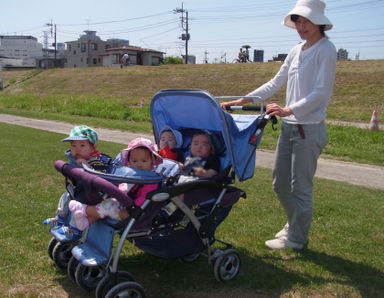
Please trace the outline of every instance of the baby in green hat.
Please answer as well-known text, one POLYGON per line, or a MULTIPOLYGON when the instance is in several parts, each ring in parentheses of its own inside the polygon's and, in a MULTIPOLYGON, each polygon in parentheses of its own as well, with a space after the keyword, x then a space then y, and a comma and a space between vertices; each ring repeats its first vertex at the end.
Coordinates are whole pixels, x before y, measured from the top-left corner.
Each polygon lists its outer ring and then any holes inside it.
POLYGON ((70 142, 70 150, 67 151, 66 154, 69 159, 71 164, 75 166, 81 166, 83 163, 89 167, 99 171, 105 171, 106 164, 102 159, 102 155, 97 149, 98 134, 95 130, 85 125, 80 125, 82 126, 77 126, 72 129, 69 136, 61 141, 64 142, 70 142))
MULTIPOLYGON (((73 128, 68 137, 63 139, 62 142, 70 142, 70 149, 65 152, 70 164, 76 167, 82 167, 83 164, 95 170, 103 172, 112 164, 112 160, 108 155, 100 153, 97 149, 98 134, 95 130, 85 125, 81 125, 73 128)), ((46 219, 42 222, 46 225, 61 226, 65 223, 65 219, 69 211, 68 207, 69 199, 69 195, 66 191, 60 198, 57 211, 55 217, 46 219)))

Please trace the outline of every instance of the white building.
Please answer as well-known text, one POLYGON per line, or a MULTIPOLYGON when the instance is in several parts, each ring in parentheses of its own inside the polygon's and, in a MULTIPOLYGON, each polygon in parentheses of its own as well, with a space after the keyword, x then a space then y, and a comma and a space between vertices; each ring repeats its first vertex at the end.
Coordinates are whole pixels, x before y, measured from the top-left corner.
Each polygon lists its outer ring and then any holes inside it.
POLYGON ((4 58, 21 59, 22 63, 21 67, 36 67, 36 58, 42 57, 43 53, 42 51, 43 47, 42 43, 38 43, 37 38, 32 36, 10 35, 0 35, 0 57, 4 58))
POLYGON ((163 59, 164 52, 151 49, 143 48, 135 46, 125 46, 119 47, 106 49, 106 53, 102 55, 103 66, 120 66, 120 62, 123 55, 126 53, 129 55, 129 65, 149 65, 153 66, 155 65, 159 65, 163 59))

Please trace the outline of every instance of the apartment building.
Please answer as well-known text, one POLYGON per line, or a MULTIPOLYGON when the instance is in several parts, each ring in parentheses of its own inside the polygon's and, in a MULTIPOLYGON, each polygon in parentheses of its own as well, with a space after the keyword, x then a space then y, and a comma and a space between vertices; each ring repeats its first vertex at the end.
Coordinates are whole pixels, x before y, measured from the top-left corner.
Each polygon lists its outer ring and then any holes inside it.
POLYGON ((21 62, 15 67, 36 67, 36 59, 37 59, 43 56, 43 45, 36 40, 38 39, 32 36, 12 35, 0 35, 0 59, 6 59, 17 60, 21 62))
POLYGON ((96 31, 87 30, 83 32, 86 34, 80 36, 79 40, 65 42, 67 46, 66 47, 65 57, 66 59, 65 67, 83 67, 98 66, 102 66, 102 62, 101 55, 105 53, 106 49, 112 47, 112 44, 105 41, 102 41, 100 37, 96 35, 96 31))

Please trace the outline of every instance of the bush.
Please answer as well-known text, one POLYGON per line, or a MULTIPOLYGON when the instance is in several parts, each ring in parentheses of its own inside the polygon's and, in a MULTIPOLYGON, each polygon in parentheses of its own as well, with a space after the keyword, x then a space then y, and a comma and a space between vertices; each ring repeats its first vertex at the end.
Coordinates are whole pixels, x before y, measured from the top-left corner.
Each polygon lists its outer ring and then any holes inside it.
POLYGON ((183 64, 184 62, 182 58, 180 57, 175 57, 171 56, 164 59, 163 64, 183 64))

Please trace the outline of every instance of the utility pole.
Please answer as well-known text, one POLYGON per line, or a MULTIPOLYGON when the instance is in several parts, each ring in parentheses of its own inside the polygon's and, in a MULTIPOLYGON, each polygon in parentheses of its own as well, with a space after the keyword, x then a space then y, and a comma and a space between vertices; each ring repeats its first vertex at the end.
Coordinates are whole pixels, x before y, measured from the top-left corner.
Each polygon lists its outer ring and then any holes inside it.
POLYGON ((224 52, 221 56, 220 62, 223 62, 223 57, 224 59, 224 63, 227 63, 226 56, 226 52, 224 52))
POLYGON ((183 2, 182 4, 182 8, 177 8, 172 11, 175 13, 180 13, 182 14, 181 19, 182 31, 185 31, 185 35, 183 32, 180 39, 185 40, 185 64, 188 64, 188 41, 190 38, 189 31, 188 12, 188 11, 183 8, 183 2), (184 20, 184 12, 186 16, 184 20), (185 23, 185 27, 184 25, 185 23))
POLYGON ((46 27, 47 26, 51 27, 51 38, 54 34, 54 67, 58 66, 57 65, 57 63, 56 60, 57 62, 56 56, 57 52, 57 48, 56 31, 56 24, 53 25, 52 21, 51 19, 51 23, 46 23, 46 27), (53 29, 54 29, 54 33, 53 33, 53 29))
POLYGON ((208 50, 205 50, 204 55, 205 59, 204 57, 204 63, 207 64, 208 62, 208 60, 207 55, 210 54, 206 51, 208 50))
POLYGON ((50 32, 46 31, 43 31, 44 35, 44 56, 47 57, 49 56, 48 49, 48 33, 50 32))

